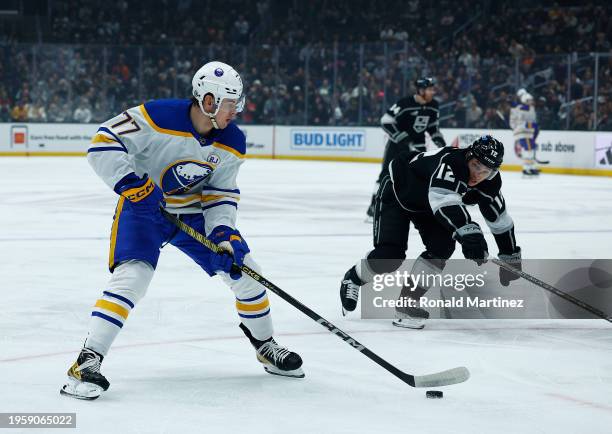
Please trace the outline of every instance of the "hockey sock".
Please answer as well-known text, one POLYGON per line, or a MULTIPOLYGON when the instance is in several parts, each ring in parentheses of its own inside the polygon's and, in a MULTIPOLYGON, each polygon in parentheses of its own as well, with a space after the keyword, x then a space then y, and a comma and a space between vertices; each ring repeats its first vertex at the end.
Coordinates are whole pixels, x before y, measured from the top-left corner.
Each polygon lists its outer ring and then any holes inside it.
POLYGON ((116 267, 107 287, 95 304, 91 316, 88 335, 84 346, 106 356, 113 342, 125 323, 130 312, 145 293, 152 278, 154 270, 149 264, 141 261, 128 261, 116 267))

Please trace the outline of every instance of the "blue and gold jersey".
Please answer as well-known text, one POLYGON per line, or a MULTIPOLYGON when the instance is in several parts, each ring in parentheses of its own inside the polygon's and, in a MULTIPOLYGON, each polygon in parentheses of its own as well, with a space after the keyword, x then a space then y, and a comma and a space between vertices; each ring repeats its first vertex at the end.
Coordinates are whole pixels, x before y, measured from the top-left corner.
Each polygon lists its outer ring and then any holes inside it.
POLYGON ((193 213, 204 212, 207 233, 219 224, 235 228, 236 210, 240 195, 236 180, 237 174, 245 156, 246 149, 245 134, 232 122, 223 130, 213 130, 205 137, 200 135, 194 130, 189 114, 192 101, 186 100, 156 100, 131 108, 102 124, 93 138, 88 151, 88 161, 105 183, 113 189, 122 178, 133 172, 140 176, 146 174, 162 189, 168 209, 175 213, 193 213))

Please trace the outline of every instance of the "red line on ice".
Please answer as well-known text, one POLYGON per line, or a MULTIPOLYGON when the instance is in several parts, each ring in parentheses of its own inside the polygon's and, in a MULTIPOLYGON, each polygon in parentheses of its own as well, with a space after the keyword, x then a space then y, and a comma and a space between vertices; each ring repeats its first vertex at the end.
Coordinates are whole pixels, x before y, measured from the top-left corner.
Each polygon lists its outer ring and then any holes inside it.
POLYGON ((585 406, 605 411, 612 412, 612 406, 610 406, 593 402, 587 401, 577 398, 556 393, 547 393, 547 395, 556 398, 566 401, 571 402, 585 406))
MULTIPOLYGON (((126 345, 118 345, 112 346, 113 350, 118 349, 129 349, 139 347, 180 344, 184 343, 223 340, 229 340, 244 339, 244 336, 217 336, 215 337, 193 338, 192 339, 176 340, 152 342, 138 343, 126 345)), ((0 359, 0 363, 4 363, 42 358, 68 354, 75 354, 78 349, 73 350, 39 354, 0 359)), ((403 329, 386 329, 384 330, 360 330, 346 331, 350 334, 385 333, 411 333, 403 329)), ((324 335, 330 334, 330 331, 319 331, 317 332, 305 332, 283 333, 278 334, 275 336, 301 336, 324 335)), ((435 330, 430 329, 422 331, 419 333, 437 332, 473 331, 475 327, 468 327, 466 328, 439 329, 435 330)), ((560 330, 556 327, 528 327, 525 329, 534 330, 560 330)), ((575 327, 577 328, 561 328, 564 330, 600 330, 597 328, 575 327)), ((480 331, 511 330, 513 328, 501 327, 499 328, 484 328, 480 331)))

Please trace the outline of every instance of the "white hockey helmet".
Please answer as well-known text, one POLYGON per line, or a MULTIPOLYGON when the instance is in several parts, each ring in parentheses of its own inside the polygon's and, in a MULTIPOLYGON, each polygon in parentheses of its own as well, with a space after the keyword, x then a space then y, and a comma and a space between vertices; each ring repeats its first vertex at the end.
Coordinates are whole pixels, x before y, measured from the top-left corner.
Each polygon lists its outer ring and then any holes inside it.
POLYGON ((215 118, 224 99, 233 100, 236 104, 236 111, 241 112, 244 107, 243 83, 239 74, 231 66, 219 61, 213 61, 205 64, 194 75, 192 81, 192 92, 202 112, 212 120, 214 128, 218 128, 215 118), (208 93, 213 97, 215 106, 213 113, 207 113, 203 107, 203 102, 204 98, 208 93))
POLYGON ((533 96, 526 91, 526 89, 522 88, 517 91, 517 95, 519 99, 522 104, 527 104, 530 100, 533 101, 533 96))

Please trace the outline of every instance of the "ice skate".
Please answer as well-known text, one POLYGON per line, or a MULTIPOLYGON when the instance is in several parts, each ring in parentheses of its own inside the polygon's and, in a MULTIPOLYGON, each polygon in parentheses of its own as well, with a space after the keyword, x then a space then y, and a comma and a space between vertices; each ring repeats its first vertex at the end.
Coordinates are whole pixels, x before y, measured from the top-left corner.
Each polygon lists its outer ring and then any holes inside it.
POLYGON ((265 371, 271 374, 276 375, 299 378, 304 378, 305 374, 301 368, 303 362, 299 355, 278 344, 273 338, 260 345, 256 352, 257 358, 264 366, 265 371))
POLYGON ((109 382, 100 372, 100 368, 103 358, 103 356, 87 348, 83 348, 80 353, 76 361, 69 369, 67 373, 68 377, 67 381, 61 389, 59 394, 71 396, 78 399, 89 400, 97 399, 101 394, 109 388, 109 382))
POLYGON ((272 337, 264 341, 257 340, 242 322, 239 326, 250 341, 256 351, 256 356, 259 362, 263 364, 266 372, 275 375, 299 378, 306 376, 301 368, 303 361, 299 355, 278 344, 272 337))
POLYGON ((429 313, 424 309, 408 307, 403 307, 401 308, 396 308, 395 315, 396 313, 396 317, 393 321, 393 325, 404 328, 417 329, 423 329, 426 321, 429 317, 429 313))
POLYGON ((342 313, 344 317, 348 311, 354 311, 357 305, 360 286, 364 284, 359 278, 356 271, 355 266, 347 271, 341 283, 340 292, 340 296, 342 307, 342 313))

